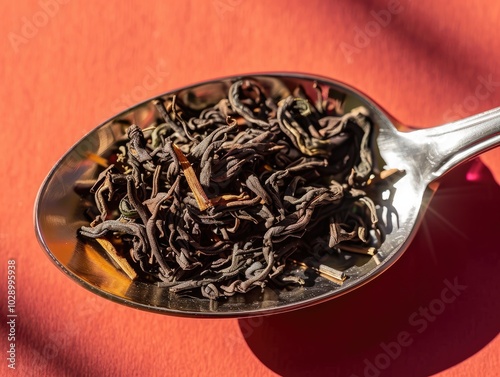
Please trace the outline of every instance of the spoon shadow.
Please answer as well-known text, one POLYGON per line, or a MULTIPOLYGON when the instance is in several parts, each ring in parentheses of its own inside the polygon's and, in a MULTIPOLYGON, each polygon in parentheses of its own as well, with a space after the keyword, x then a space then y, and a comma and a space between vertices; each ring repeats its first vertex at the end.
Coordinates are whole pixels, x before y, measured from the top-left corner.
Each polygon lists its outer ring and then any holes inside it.
POLYGON ((466 359, 487 345, 499 333, 500 302, 496 299, 500 282, 497 238, 500 189, 485 166, 477 159, 456 168, 443 178, 412 244, 397 263, 378 278, 347 295, 307 309, 266 317, 243 319, 239 320, 240 329, 249 347, 262 363, 275 372, 283 376, 410 376, 428 376, 448 368, 466 359))

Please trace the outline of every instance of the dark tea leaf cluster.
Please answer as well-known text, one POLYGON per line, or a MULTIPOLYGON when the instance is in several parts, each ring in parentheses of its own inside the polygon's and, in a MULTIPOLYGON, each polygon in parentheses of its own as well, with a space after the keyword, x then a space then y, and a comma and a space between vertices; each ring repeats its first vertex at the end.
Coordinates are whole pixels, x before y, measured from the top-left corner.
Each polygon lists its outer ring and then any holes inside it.
POLYGON ((273 98, 258 80, 244 79, 233 83, 228 90, 227 97, 200 109, 175 96, 156 100, 158 118, 152 126, 142 129, 132 123, 127 130, 127 140, 117 146, 109 158, 109 166, 100 173, 91 190, 95 203, 96 215, 90 225, 81 228, 80 233, 84 237, 108 239, 144 281, 152 281, 175 292, 189 292, 213 299, 246 292, 257 287, 303 283, 300 278, 284 272, 297 253, 317 258, 319 252, 339 253, 343 244, 351 250, 363 250, 375 246, 381 238, 375 205, 369 194, 370 182, 378 176, 373 167, 370 140, 372 126, 367 109, 360 107, 344 113, 340 102, 332 98, 317 84, 314 96, 299 87, 282 98, 273 98))

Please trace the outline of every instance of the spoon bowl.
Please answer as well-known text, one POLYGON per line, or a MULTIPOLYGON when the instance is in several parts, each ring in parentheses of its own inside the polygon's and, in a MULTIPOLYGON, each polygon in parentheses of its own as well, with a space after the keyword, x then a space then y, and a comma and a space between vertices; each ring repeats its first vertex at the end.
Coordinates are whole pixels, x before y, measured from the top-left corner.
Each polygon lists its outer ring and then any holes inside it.
POLYGON ((315 82, 329 89, 330 95, 341 103, 346 112, 360 106, 367 108, 374 127, 372 143, 376 167, 401 169, 405 173, 380 195, 387 204, 378 209, 383 223, 384 240, 374 257, 353 254, 344 259, 321 262, 343 272, 348 277, 341 285, 319 274, 314 274, 298 265, 289 266, 289 273, 308 277, 306 285, 284 289, 267 287, 262 290, 255 289, 245 294, 236 295, 225 300, 216 301, 174 294, 154 284, 130 279, 123 273, 97 244, 85 242, 77 236, 78 229, 89 224, 85 214, 87 204, 75 190, 77 182, 95 179, 101 170, 94 156, 103 156, 110 152, 117 141, 123 140, 128 124, 133 123, 142 128, 149 127, 159 114, 151 99, 121 113, 94 129, 69 150, 51 170, 41 187, 35 205, 35 230, 40 243, 56 266, 73 280, 93 292, 113 301, 137 308, 164 314, 198 317, 241 317, 272 314, 313 305, 349 292, 375 278, 396 262, 409 245, 432 195, 437 188, 436 179, 458 164, 500 144, 500 109, 492 110, 466 119, 430 129, 410 131, 395 120, 371 99, 347 85, 330 79, 300 74, 279 74, 275 73, 229 77, 197 84, 167 93, 159 98, 174 94, 192 107, 201 109, 226 97, 227 90, 235 80, 250 77, 260 82, 269 96, 277 99, 284 98, 297 86, 302 86, 306 92, 314 92, 315 82))

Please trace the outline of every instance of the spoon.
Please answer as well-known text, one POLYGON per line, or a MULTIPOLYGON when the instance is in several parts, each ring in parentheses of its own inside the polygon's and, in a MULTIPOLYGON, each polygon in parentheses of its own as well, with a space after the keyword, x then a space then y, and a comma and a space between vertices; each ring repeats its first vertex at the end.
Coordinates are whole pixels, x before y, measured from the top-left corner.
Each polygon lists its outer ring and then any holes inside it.
MULTIPOLYGON (((399 169, 404 173, 383 196, 390 197, 391 206, 381 213, 385 226, 385 238, 374 257, 352 253, 342 261, 322 261, 319 270, 340 269, 347 278, 342 284, 324 274, 312 272, 310 268, 300 263, 289 267, 290 273, 309 276, 309 284, 285 289, 271 288, 257 289, 219 301, 177 295, 153 284, 130 279, 99 247, 76 238, 78 229, 89 223, 85 216, 86 204, 74 190, 77 181, 96 179, 100 160, 126 132, 126 120, 146 129, 158 116, 153 98, 119 114, 90 132, 67 152, 50 172, 39 190, 34 213, 36 233, 40 243, 56 266, 73 280, 89 290, 110 300, 136 308, 164 314, 198 317, 240 317, 273 314, 310 306, 349 292, 375 278, 396 262, 412 241, 424 212, 437 186, 436 180, 455 166, 483 152, 500 144, 500 108, 434 128, 409 131, 366 96, 345 84, 329 79, 301 74, 260 74, 248 76, 261 82, 270 97, 281 98, 300 84, 306 92, 313 92, 315 83, 330 88, 330 96, 341 101, 346 112, 361 105, 367 108, 375 127, 374 138, 375 166, 399 169)), ((201 83, 170 92, 155 99, 174 94, 192 107, 201 109, 224 98, 231 83, 242 77, 236 76, 201 83)))

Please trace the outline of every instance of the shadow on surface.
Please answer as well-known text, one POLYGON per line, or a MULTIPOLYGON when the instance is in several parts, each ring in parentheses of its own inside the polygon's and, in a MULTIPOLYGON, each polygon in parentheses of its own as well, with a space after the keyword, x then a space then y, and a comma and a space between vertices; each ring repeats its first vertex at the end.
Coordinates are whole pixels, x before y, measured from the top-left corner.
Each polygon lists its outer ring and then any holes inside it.
POLYGON ((243 319, 239 321, 240 328, 250 348, 263 364, 282 376, 428 376, 446 369, 470 357, 490 342, 499 332, 500 303, 497 299, 500 282, 498 250, 498 214, 500 210, 500 189, 487 169, 478 159, 452 170, 443 180, 424 218, 423 223, 410 247, 396 264, 381 276, 363 287, 329 302, 298 311, 255 319, 243 319))
MULTIPOLYGON (((84 349, 75 346, 77 338, 80 334, 80 328, 71 321, 54 326, 52 331, 42 328, 34 321, 29 321, 26 315, 20 314, 19 329, 19 334, 16 338, 16 347, 19 351, 19 363, 15 366, 21 376, 49 376, 53 375, 64 376, 107 376, 115 374, 114 368, 102 363, 98 351, 94 352, 92 350, 84 349)), ((54 318, 54 321, 59 321, 59 318, 54 318)))

